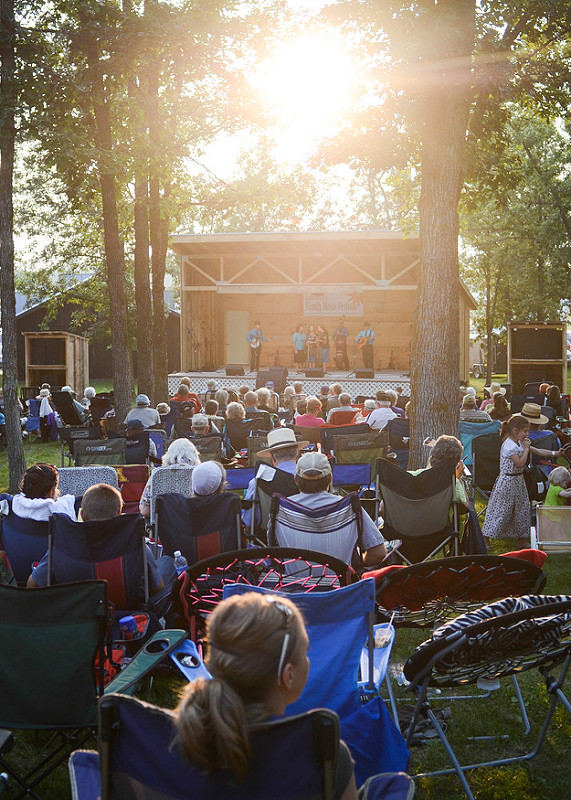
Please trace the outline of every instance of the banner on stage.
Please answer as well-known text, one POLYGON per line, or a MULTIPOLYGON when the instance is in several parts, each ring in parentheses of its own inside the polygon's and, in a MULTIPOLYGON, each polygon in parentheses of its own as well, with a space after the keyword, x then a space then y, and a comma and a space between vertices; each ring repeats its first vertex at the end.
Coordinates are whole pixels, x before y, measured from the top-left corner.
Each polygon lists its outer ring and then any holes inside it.
POLYGON ((304 294, 304 316, 354 316, 363 317, 363 303, 362 294, 352 294, 344 295, 324 293, 318 294, 304 294))

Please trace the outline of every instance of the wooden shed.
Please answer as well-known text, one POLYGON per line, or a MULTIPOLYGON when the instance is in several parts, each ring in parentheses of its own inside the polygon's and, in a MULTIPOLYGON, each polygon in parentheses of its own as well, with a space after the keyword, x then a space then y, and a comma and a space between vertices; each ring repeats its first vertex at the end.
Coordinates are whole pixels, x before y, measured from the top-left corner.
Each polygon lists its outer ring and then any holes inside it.
POLYGON ((89 359, 88 340, 84 337, 61 331, 44 331, 42 332, 24 332, 25 350, 25 378, 27 386, 40 386, 43 382, 60 387, 66 385, 83 387, 89 383, 89 359))
MULTIPOLYGON (((246 334, 258 318, 269 341, 264 344, 260 366, 281 365, 291 367, 293 363, 292 334, 298 324, 322 324, 331 336, 341 316, 349 332, 349 343, 353 343, 365 320, 376 330, 375 370, 409 370, 412 335, 412 323, 416 300, 420 240, 392 231, 351 231, 344 232, 245 233, 198 235, 179 234, 171 236, 171 247, 180 258, 181 290, 181 371, 214 370, 225 364, 249 364, 249 352, 246 334)), ((460 281, 453 289, 459 292, 460 310, 460 349, 459 378, 466 379, 469 374, 469 316, 476 303, 460 281)), ((362 366, 352 345, 349 350, 350 369, 362 366)))

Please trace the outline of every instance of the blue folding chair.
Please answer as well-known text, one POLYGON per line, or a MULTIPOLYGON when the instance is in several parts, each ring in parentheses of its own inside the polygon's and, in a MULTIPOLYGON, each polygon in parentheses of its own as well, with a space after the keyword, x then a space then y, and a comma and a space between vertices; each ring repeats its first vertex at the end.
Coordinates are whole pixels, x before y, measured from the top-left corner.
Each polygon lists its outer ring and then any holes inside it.
POLYGON ((28 434, 33 433, 35 434, 33 441, 40 436, 40 419, 39 417, 40 401, 35 398, 31 398, 29 401, 29 412, 26 420, 26 424, 25 428, 28 434))
POLYGON ((74 800, 96 800, 99 796, 111 800, 136 800, 158 798, 165 800, 184 800, 193 797, 203 800, 267 800, 290 800, 297 797, 332 800, 334 779, 339 747, 339 725, 336 716, 326 709, 318 709, 299 716, 274 720, 261 724, 253 730, 251 738, 254 754, 251 771, 242 783, 236 784, 223 774, 207 774, 195 767, 184 758, 179 747, 172 745, 176 735, 173 712, 152 706, 132 697, 111 693, 101 700, 99 707, 99 742, 101 777, 99 782, 97 755, 85 751, 74 754, 70 767, 74 800))
POLYGON ((472 441, 475 437, 495 433, 499 433, 501 425, 500 420, 493 420, 490 422, 482 422, 484 423, 461 421, 459 423, 459 437, 464 448, 463 455, 463 461, 466 466, 471 467, 473 462, 472 451, 472 441))
POLYGON ((10 512, 0 518, 0 549, 5 551, 18 584, 24 586, 32 571, 33 565, 41 560, 48 548, 48 522, 25 519, 18 516, 11 511, 11 496, 2 494, 2 498, 10 505, 10 512))
MULTIPOLYGON (((308 680, 301 697, 286 710, 287 715, 300 714, 312 708, 329 708, 339 715, 341 722, 341 735, 349 747, 354 760, 357 785, 364 783, 370 776, 385 772, 397 772, 407 769, 409 754, 405 742, 378 693, 379 683, 386 672, 393 632, 387 625, 374 631, 375 588, 374 581, 367 579, 349 586, 327 592, 287 595, 301 611, 305 620, 310 642, 309 656, 310 664, 308 680), (358 676, 365 643, 368 656, 364 661, 365 671, 360 682, 358 676), (376 638, 381 640, 376 659, 373 645, 376 638)), ((239 584, 230 584, 224 587, 224 597, 251 591, 270 593, 267 589, 239 584)))

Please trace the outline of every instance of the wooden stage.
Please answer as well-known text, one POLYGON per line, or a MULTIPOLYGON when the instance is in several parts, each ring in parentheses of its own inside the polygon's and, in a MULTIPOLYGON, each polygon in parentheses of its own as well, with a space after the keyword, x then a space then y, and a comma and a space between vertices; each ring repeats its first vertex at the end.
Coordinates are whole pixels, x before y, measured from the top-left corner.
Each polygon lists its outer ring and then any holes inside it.
MULTIPOLYGON (((410 376, 402 371, 376 371, 373 378, 364 379, 356 378, 354 372, 334 371, 327 371, 322 378, 305 377, 305 373, 298 373, 293 369, 288 369, 286 385, 291 385, 296 381, 302 381, 304 393, 318 395, 322 386, 338 383, 354 398, 360 395, 367 397, 374 397, 376 392, 382 389, 395 389, 400 386, 404 395, 410 395, 410 376)), ((191 381, 191 390, 197 393, 206 392, 208 381, 216 380, 216 388, 231 388, 237 390, 245 384, 255 390, 257 382, 257 373, 248 371, 247 367, 243 367, 245 374, 241 376, 227 376, 225 367, 214 371, 186 372, 171 373, 168 377, 168 387, 170 396, 174 395, 180 383, 180 378, 187 376, 191 381)), ((261 372, 266 373, 268 368, 262 368, 261 372)))

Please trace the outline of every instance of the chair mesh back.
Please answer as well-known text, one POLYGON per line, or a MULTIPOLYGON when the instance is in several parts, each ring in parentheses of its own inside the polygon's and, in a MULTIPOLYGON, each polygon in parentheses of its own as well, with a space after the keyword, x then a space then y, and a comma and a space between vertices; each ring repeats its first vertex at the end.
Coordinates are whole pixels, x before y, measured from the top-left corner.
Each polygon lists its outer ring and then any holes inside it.
POLYGON ((59 487, 61 494, 72 494, 78 497, 83 495, 87 489, 96 484, 103 483, 118 488, 117 472, 112 466, 95 466, 71 467, 58 469, 59 479, 59 487))

